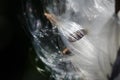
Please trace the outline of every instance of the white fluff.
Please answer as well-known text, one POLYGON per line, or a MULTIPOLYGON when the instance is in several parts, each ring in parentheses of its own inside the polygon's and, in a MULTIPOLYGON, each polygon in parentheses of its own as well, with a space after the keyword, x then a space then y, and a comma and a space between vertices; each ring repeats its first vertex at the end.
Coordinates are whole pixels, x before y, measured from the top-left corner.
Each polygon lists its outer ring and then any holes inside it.
POLYGON ((63 23, 59 24, 58 29, 61 34, 62 39, 65 44, 67 47, 74 55, 70 57, 67 57, 67 60, 70 60, 73 64, 76 67, 81 71, 83 71, 83 73, 86 77, 89 80, 107 80, 107 76, 110 76, 111 74, 112 67, 111 64, 113 64, 116 58, 118 47, 118 39, 117 32, 118 27, 115 22, 114 19, 108 19, 108 21, 103 27, 102 25, 102 29, 99 29, 99 26, 97 32, 93 29, 92 31, 88 30, 88 34, 84 36, 84 37, 77 41, 73 42, 69 42, 68 38, 69 34, 75 32, 78 28, 78 30, 82 29, 81 26, 75 25, 77 26, 73 25, 76 23, 71 22, 67 22, 67 21, 63 23), (94 34, 95 33, 97 34, 94 34))
POLYGON ((117 23, 117 20, 114 15, 113 17, 114 11, 114 0, 67 0, 67 9, 64 15, 60 16, 63 18, 61 19, 60 19, 57 25, 58 30, 64 43, 67 47, 72 53, 73 55, 69 57, 66 59, 72 62, 72 64, 79 70, 75 72, 77 73, 81 73, 85 76, 83 78, 86 80, 108 80, 107 77, 111 75, 112 67, 111 65, 114 64, 115 58, 116 60, 117 53, 119 46, 119 27, 117 23), (87 34, 85 35, 80 39, 73 42, 71 42, 67 39, 70 35, 78 30, 80 30, 83 29, 87 30, 87 34), (76 15, 71 15, 70 13, 72 10, 75 14, 76 15))

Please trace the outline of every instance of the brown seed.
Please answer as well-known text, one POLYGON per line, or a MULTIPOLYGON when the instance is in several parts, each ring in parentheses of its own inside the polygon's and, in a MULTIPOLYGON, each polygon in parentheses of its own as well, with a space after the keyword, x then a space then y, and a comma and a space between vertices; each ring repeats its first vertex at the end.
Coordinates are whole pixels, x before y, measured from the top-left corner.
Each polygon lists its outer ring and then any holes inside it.
POLYGON ((44 13, 44 14, 49 21, 53 24, 57 24, 58 22, 57 17, 56 19, 55 15, 48 13, 44 13))
POLYGON ((69 50, 68 48, 65 48, 62 53, 65 55, 66 54, 70 51, 69 50))

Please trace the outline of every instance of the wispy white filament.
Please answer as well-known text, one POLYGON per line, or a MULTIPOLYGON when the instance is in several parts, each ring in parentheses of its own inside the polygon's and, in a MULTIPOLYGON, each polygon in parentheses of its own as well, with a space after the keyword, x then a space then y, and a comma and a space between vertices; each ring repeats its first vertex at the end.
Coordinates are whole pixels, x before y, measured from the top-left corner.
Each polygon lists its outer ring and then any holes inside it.
POLYGON ((112 67, 116 58, 118 49, 119 47, 119 30, 120 30, 118 25, 117 20, 115 16, 113 16, 114 12, 114 1, 112 0, 67 0, 67 8, 66 12, 62 15, 62 19, 60 20, 58 25, 57 27, 62 39, 64 43, 73 55, 69 57, 66 58, 66 61, 71 61, 75 68, 76 68, 79 70, 75 72, 77 73, 81 73, 85 76, 79 76, 84 78, 84 80, 108 80, 108 76, 110 76, 111 75, 112 67), (74 42, 70 42, 68 39, 69 36, 78 30, 82 30, 80 29, 85 29, 89 32, 80 39, 74 42), (71 11, 75 13, 72 16, 70 13, 71 11), (63 17, 64 15, 64 19, 63 17))

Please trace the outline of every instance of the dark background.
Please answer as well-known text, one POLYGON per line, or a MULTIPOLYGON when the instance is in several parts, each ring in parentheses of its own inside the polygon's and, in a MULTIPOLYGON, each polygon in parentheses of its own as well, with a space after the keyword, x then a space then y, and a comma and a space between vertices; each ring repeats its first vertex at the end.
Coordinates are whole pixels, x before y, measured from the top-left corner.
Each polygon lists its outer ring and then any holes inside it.
MULTIPOLYGON (((31 45, 28 38, 25 33, 20 22, 18 18, 21 13, 21 1, 19 0, 0 0, 0 71, 1 75, 0 80, 44 80, 41 76, 34 68, 31 64, 28 57, 28 49, 31 45), (34 73, 36 74, 33 74, 34 73)), ((120 8, 120 4, 117 3, 120 3, 120 0, 117 0, 116 14, 120 8)))
POLYGON ((23 78, 26 67, 25 63, 26 64, 27 63, 28 55, 28 47, 29 43, 26 35, 25 34, 17 17, 20 12, 20 6, 21 8, 20 0, 0 0, 0 71, 1 75, 0 80, 22 80, 22 78, 23 78))
MULTIPOLYGON (((30 41, 23 28, 23 25, 20 23, 23 21, 21 21, 23 17, 22 16, 22 7, 21 0, 0 0, 0 80, 48 80, 47 77, 48 76, 43 75, 36 70, 35 66, 36 66, 32 60, 34 60, 34 58, 31 52, 30 51, 31 45, 30 41)), ((34 52, 33 54, 35 54, 34 52)))

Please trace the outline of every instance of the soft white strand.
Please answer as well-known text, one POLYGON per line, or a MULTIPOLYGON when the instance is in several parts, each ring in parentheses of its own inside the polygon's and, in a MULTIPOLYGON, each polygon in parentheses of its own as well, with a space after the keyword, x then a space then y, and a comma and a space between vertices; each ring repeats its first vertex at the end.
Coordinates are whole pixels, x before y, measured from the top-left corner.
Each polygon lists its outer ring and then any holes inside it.
POLYGON ((64 43, 73 55, 66 58, 66 61, 71 61, 75 68, 77 68, 78 71, 76 71, 77 74, 80 73, 84 75, 84 76, 79 75, 81 76, 79 77, 83 77, 84 80, 108 80, 108 78, 107 77, 111 75, 112 70, 112 66, 110 65, 113 65, 116 59, 118 49, 119 49, 120 40, 119 37, 120 36, 119 31, 120 30, 118 25, 116 17, 112 15, 114 15, 114 0, 67 0, 67 4, 66 12, 62 15, 57 24, 58 31, 64 43), (73 11, 77 16, 72 15, 71 16, 70 11, 73 11), (86 30, 87 33, 83 35, 82 30, 86 30), (79 31, 78 32, 78 33, 75 32, 79 31), (72 39, 71 41, 69 40, 72 39))

